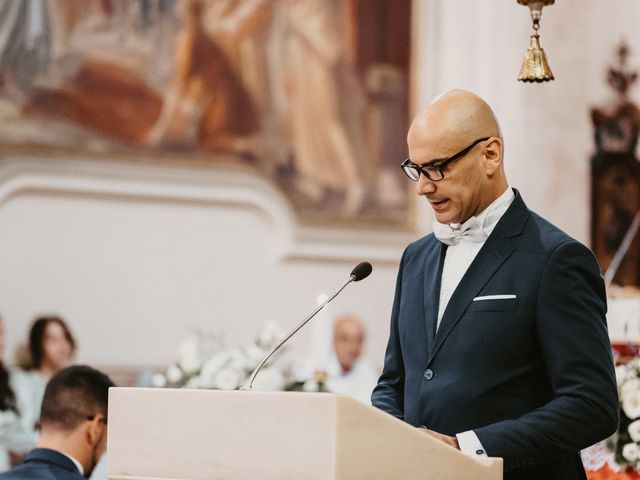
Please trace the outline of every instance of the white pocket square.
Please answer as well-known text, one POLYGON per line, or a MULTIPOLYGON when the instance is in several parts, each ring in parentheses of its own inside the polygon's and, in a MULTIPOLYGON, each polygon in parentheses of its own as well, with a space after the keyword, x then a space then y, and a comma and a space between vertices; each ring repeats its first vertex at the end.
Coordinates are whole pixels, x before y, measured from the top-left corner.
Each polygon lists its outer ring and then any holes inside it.
POLYGON ((474 298, 473 301, 498 300, 515 299, 517 295, 513 294, 499 294, 497 295, 493 295, 479 296, 474 298))

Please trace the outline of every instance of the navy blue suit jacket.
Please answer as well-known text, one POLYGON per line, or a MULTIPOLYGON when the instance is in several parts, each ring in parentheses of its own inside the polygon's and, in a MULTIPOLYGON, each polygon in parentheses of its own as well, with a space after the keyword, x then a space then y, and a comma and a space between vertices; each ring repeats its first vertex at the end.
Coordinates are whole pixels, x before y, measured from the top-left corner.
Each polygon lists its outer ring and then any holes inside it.
POLYGON ((36 448, 27 455, 22 463, 11 470, 0 475, 0 480, 85 480, 78 470, 74 463, 66 456, 54 450, 43 448, 36 448))
POLYGON ((617 427, 619 407, 615 377, 605 318, 606 304, 604 284, 595 258, 588 249, 528 209, 516 190, 516 197, 479 252, 451 297, 436 333, 436 324, 441 277, 446 247, 431 234, 408 246, 402 257, 397 282, 384 370, 372 395, 373 405, 415 426, 422 425, 450 436, 473 429, 489 456, 504 457, 505 480, 537 478, 568 480, 586 478, 577 452, 613 433, 617 427), (474 297, 505 294, 516 298, 474 301, 474 297))

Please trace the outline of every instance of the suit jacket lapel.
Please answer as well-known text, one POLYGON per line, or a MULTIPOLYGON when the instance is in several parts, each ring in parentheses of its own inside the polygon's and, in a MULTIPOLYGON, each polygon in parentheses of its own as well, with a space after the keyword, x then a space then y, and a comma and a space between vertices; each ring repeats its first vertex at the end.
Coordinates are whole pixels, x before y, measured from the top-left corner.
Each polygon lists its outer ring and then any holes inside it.
POLYGON ((425 260, 424 285, 424 303, 425 325, 427 337, 427 343, 428 347, 432 347, 435 338, 441 281, 445 255, 447 247, 438 240, 434 247, 428 252, 425 260))
POLYGON ((440 325, 435 336, 435 342, 430 355, 430 362, 473 299, 490 279, 506 259, 510 256, 514 249, 510 237, 521 233, 529 213, 518 191, 514 189, 516 196, 512 204, 504 215, 475 258, 452 295, 443 315, 440 325))

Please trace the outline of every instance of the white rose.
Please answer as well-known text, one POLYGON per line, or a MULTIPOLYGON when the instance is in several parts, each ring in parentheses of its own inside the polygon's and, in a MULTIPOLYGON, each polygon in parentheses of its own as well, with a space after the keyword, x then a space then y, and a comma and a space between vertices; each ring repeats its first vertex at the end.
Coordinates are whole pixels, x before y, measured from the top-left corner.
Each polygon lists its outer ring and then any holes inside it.
POLYGON ((631 438, 634 442, 639 442, 640 440, 640 420, 636 420, 629 425, 628 430, 629 434, 631 438))
POLYGON ((319 385, 314 379, 310 379, 305 382, 302 387, 303 391, 308 392, 317 392, 319 387, 319 385))
POLYGON ((256 377, 253 384, 253 389, 261 391, 279 391, 284 389, 285 383, 283 375, 281 371, 275 368, 265 368, 259 372, 256 377))
POLYGON ((227 369, 219 372, 215 377, 213 383, 213 387, 218 389, 225 390, 232 390, 236 389, 241 386, 244 376, 238 372, 233 370, 227 369))
POLYGON ((177 364, 182 368, 185 373, 189 375, 193 374, 199 370, 201 366, 202 360, 200 341, 196 334, 192 334, 182 340, 178 346, 178 357, 177 364))
POLYGON ((265 355, 267 353, 257 345, 254 344, 247 347, 245 351, 245 369, 251 371, 256 368, 265 355))
POLYGON ((153 375, 151 382, 153 387, 159 388, 163 388, 167 385, 167 381, 166 376, 160 373, 157 373, 153 375))
POLYGON ((630 419, 634 420, 640 417, 640 391, 634 391, 628 393, 622 397, 622 408, 626 416, 630 419))
POLYGON ((271 349, 284 337, 284 333, 276 322, 266 322, 260 332, 256 341, 257 345, 263 349, 267 351, 271 349))
POLYGON ((640 391, 640 379, 636 377, 624 381, 620 387, 620 396, 623 397, 628 394, 633 392, 640 391))
POLYGON ((245 354, 239 349, 233 349, 228 352, 229 359, 228 368, 237 371, 243 371, 247 362, 245 354))
POLYGON ((640 449, 636 443, 630 443, 625 445, 624 446, 622 452, 623 457, 630 462, 635 462, 640 456, 640 449))
POLYGON ((196 389, 202 388, 206 388, 206 385, 203 384, 201 377, 196 375, 189 379, 183 388, 196 389))
POLYGON ((636 372, 640 370, 640 358, 637 358, 637 357, 626 363, 626 366, 631 370, 636 370, 636 372))
POLYGON ((203 366, 201 371, 201 375, 206 381, 211 382, 217 373, 228 363, 230 359, 230 355, 226 352, 220 352, 211 357, 203 366))
POLYGON ((182 370, 177 366, 176 365, 172 365, 167 369, 166 376, 166 380, 170 383, 174 384, 179 382, 182 380, 183 376, 182 370))
POLYGON ((625 365, 620 365, 615 368, 616 379, 618 387, 622 387, 623 383, 632 378, 632 370, 625 365))

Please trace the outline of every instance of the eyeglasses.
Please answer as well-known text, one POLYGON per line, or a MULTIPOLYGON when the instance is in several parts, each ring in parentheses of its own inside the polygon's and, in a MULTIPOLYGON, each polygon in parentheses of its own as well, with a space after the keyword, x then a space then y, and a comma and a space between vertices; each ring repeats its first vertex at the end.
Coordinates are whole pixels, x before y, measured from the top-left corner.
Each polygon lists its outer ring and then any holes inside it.
POLYGON ((490 139, 492 137, 486 137, 477 140, 459 152, 447 158, 433 161, 421 166, 412 163, 410 159, 406 159, 401 165, 403 172, 413 181, 419 181, 421 173, 430 180, 436 182, 442 180, 444 177, 444 171, 448 165, 467 154, 479 143, 490 139))

